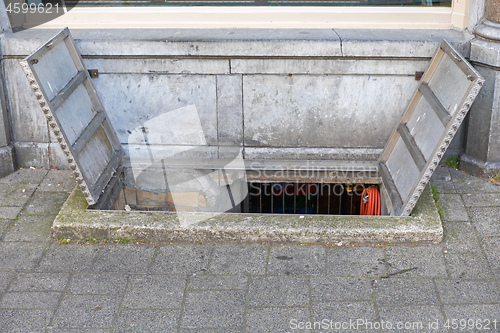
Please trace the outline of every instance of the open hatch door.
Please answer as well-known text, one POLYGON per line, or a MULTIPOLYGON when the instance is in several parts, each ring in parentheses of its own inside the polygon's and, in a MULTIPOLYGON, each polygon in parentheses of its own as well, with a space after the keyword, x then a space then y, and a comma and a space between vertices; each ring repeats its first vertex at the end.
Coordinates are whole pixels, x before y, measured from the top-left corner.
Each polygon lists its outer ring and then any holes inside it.
POLYGON ((447 42, 443 41, 433 58, 429 67, 420 82, 414 96, 387 144, 379 160, 379 172, 382 177, 383 183, 389 194, 394 210, 391 214, 406 216, 410 214, 425 187, 471 106, 483 84, 484 80, 476 70, 447 42))
POLYGON ((69 31, 67 27, 30 55, 21 61, 21 65, 55 136, 60 144, 63 151, 89 204, 95 204, 119 165, 123 152, 119 142, 93 86, 89 75, 75 46, 69 31))

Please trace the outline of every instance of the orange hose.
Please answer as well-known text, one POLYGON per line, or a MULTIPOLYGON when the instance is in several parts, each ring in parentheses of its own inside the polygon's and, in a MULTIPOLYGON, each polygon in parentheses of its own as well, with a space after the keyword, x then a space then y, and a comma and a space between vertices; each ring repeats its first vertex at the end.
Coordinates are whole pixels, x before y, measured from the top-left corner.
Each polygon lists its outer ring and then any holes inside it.
POLYGON ((360 215, 380 215, 380 192, 376 186, 370 186, 369 188, 365 189, 362 194, 362 197, 360 211, 360 215), (362 199, 368 196, 367 203, 362 199))

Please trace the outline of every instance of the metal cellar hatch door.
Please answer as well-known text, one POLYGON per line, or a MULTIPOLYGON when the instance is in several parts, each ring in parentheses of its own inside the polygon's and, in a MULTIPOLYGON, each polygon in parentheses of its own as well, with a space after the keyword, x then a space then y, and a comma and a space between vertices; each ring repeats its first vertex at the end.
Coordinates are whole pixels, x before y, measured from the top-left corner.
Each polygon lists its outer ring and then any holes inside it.
POLYGON ((44 113, 74 173, 89 204, 96 203, 100 195, 120 163, 122 152, 121 146, 92 84, 89 75, 75 46, 67 27, 38 49, 32 54, 21 61, 21 65, 44 113))
POLYGON ((406 216, 410 214, 425 187, 480 90, 484 80, 476 70, 447 42, 443 41, 433 58, 400 122, 394 131, 379 160, 379 170, 383 183, 389 194, 393 207, 393 214, 406 216))

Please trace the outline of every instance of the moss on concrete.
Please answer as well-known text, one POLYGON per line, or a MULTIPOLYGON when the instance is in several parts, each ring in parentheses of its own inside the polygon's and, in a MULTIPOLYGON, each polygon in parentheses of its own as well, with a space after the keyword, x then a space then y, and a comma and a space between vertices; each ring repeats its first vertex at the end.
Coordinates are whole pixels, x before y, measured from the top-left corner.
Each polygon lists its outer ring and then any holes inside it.
POLYGON ((433 201, 429 186, 425 190, 415 208, 411 217, 395 217, 339 216, 228 214, 185 213, 179 218, 178 214, 162 212, 89 211, 86 210, 87 204, 79 188, 75 188, 53 223, 54 235, 58 238, 85 239, 91 237, 98 239, 114 239, 118 237, 161 242, 170 241, 214 241, 219 240, 301 242, 332 242, 336 241, 378 243, 382 242, 397 243, 439 243, 443 236, 442 224, 433 201))

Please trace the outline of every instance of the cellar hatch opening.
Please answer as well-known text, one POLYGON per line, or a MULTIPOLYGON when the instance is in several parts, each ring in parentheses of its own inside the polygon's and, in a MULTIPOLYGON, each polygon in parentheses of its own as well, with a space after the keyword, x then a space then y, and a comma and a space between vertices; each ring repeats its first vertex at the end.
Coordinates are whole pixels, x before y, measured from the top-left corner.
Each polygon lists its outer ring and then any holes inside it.
MULTIPOLYGON (((94 87, 92 80, 67 27, 20 62, 22 68, 53 133, 74 173, 90 209, 109 209, 117 207, 132 211, 132 207, 165 211, 173 203, 176 212, 195 212, 279 214, 357 214, 359 197, 355 194, 358 187, 374 185, 379 189, 381 215, 409 216, 482 86, 484 79, 453 46, 443 40, 437 49, 413 96, 394 129, 377 161, 362 161, 349 158, 349 147, 333 147, 346 154, 337 161, 292 160, 273 160, 268 155, 264 161, 247 160, 242 152, 246 147, 237 147, 241 151, 227 161, 209 158, 201 170, 192 158, 185 168, 180 168, 177 157, 198 156, 211 148, 203 133, 193 124, 201 122, 194 104, 189 104, 177 109, 165 104, 164 113, 150 120, 157 132, 149 133, 143 123, 135 128, 120 128, 118 133, 113 127, 113 118, 108 115, 94 87), (151 134, 167 136, 180 128, 184 136, 184 141, 176 143, 182 146, 197 146, 191 151, 175 152, 175 143, 151 143, 151 134), (302 165, 311 163, 329 170, 318 179, 313 177, 305 179, 293 175, 302 165), (254 177, 260 166, 274 170, 284 166, 290 174, 280 177, 254 177), (135 143, 145 148, 136 156, 132 156, 133 150, 125 149, 129 142, 117 135, 127 131, 135 143), (369 170, 373 177, 337 177, 341 172, 359 168, 369 170), (322 194, 310 193, 323 188, 323 183, 338 184, 330 187, 345 190, 339 195, 332 190, 322 194), (153 153, 171 144, 172 148, 167 157, 155 158, 153 153), (270 190, 269 194, 261 193, 252 198, 257 188, 270 190), (280 189, 290 189, 293 195, 274 193, 280 189)), ((338 110, 323 110, 334 114, 338 110)), ((388 89, 396 99, 397 93, 388 89)), ((372 147, 368 141, 365 148, 372 147)), ((384 136, 390 133, 379 133, 384 136)))

